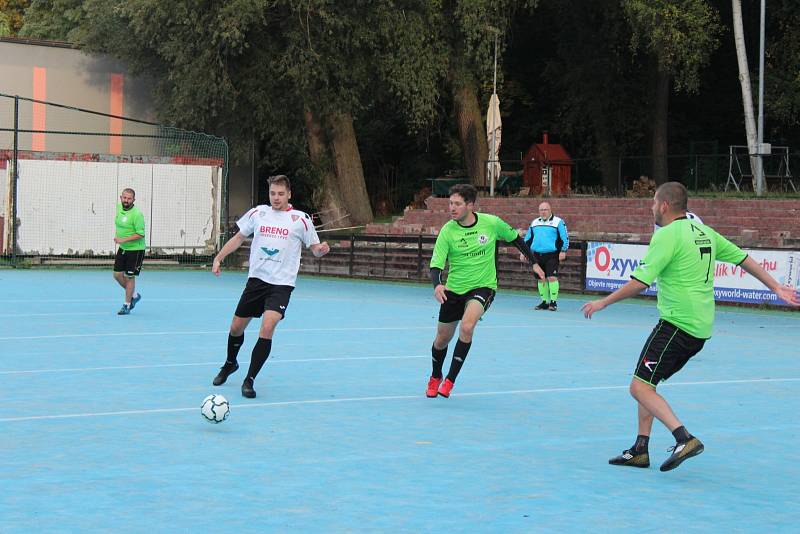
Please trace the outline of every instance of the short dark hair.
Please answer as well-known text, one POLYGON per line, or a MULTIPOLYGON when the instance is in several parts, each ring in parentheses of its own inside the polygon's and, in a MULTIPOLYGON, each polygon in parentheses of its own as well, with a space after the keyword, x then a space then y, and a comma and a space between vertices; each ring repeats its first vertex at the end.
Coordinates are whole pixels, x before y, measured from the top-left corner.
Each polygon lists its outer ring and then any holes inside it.
POLYGON ((268 178, 268 188, 273 185, 282 185, 289 191, 291 191, 291 184, 289 178, 285 175, 275 175, 268 178))
POLYGON ((449 196, 456 194, 460 195, 466 203, 475 203, 477 199, 477 190, 474 185, 468 184, 457 184, 450 187, 449 192, 449 196))
POLYGON ((135 191, 131 188, 126 188, 122 190, 121 194, 123 194, 127 192, 130 193, 135 199, 135 191))
POLYGON ((687 210, 688 202, 688 192, 684 185, 678 182, 667 182, 658 187, 655 194, 657 199, 668 204, 669 204, 671 212, 684 212, 687 210))

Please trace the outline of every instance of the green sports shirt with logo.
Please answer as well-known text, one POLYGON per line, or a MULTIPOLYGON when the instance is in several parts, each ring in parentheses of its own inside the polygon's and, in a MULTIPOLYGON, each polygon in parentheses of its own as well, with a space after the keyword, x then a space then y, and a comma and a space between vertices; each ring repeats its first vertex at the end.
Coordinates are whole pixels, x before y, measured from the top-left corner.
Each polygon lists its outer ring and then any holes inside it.
POLYGON ((497 288, 496 257, 496 244, 498 240, 512 242, 518 237, 517 231, 499 217, 489 214, 475 212, 476 221, 473 225, 466 227, 452 219, 442 227, 436 240, 430 267, 444 269, 446 260, 450 264, 446 288, 459 295, 480 287, 497 288))
POLYGON ((632 278, 649 286, 657 280, 657 300, 660 317, 695 337, 705 339, 711 338, 715 311, 714 290, 714 277, 716 261, 740 264, 748 257, 746 253, 708 226, 685 218, 680 218, 667 225, 653 235, 646 255, 632 274, 632 278))
MULTIPOLYGON (((121 203, 118 202, 115 220, 116 232, 116 237, 121 238, 125 238, 135 234, 145 236, 145 224, 143 215, 137 207, 133 206, 128 210, 124 210, 121 203)), ((140 250, 145 250, 145 240, 143 236, 142 238, 129 241, 119 244, 120 248, 127 251, 140 250)))

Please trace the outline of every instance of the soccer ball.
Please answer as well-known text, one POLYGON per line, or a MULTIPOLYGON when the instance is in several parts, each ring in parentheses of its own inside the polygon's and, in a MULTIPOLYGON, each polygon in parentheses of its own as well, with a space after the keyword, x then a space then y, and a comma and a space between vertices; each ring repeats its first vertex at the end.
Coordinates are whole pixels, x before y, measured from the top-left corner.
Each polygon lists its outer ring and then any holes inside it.
POLYGON ((201 406, 201 413, 205 420, 210 423, 217 424, 223 422, 228 418, 230 411, 229 403, 222 395, 216 394, 211 394, 204 399, 201 406))

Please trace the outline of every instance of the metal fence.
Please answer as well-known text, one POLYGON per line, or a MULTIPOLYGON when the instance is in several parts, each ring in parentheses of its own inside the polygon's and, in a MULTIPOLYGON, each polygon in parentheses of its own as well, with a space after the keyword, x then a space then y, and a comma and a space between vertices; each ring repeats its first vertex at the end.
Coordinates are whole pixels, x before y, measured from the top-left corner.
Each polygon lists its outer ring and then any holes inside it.
MULTIPOLYGON (((752 172, 749 158, 735 147, 729 147, 728 153, 696 153, 667 155, 668 178, 683 183, 690 191, 752 191, 752 172)), ((653 178, 653 158, 649 156, 615 156, 607 158, 594 157, 555 162, 560 165, 568 164, 570 168, 570 191, 574 193, 619 196, 626 196, 635 181, 643 177, 653 178)), ((800 152, 792 152, 789 147, 772 147, 772 154, 762 156, 768 191, 782 193, 799 193, 800 181, 794 173, 800 171, 800 152)), ((495 188, 495 196, 511 196, 534 193, 523 178, 524 167, 530 163, 519 160, 501 160, 502 175, 495 188)), ((467 180, 466 174, 453 177, 448 176, 432 179, 434 196, 446 196, 449 185, 467 180)), ((488 190, 488 183, 483 189, 488 190)))
MULTIPOLYGON (((383 280, 424 282, 429 280, 429 266, 436 237, 425 235, 379 235, 329 234, 324 238, 331 246, 331 252, 322 258, 317 258, 306 251, 303 256, 300 273, 383 280)), ((499 286, 503 288, 534 289, 535 283, 531 266, 526 262, 521 262, 516 248, 510 245, 498 247, 497 262, 499 286)), ((585 276, 586 243, 571 241, 566 260, 562 262, 559 271, 559 279, 563 288, 575 292, 583 291, 585 276)), ((248 250, 244 247, 238 257, 241 263, 247 258, 248 250)))
MULTIPOLYGON (((742 189, 752 191, 752 175, 749 158, 732 153, 724 154, 687 154, 671 155, 667 157, 668 177, 672 180, 680 182, 693 191, 722 191, 735 188, 731 185, 731 178, 742 184, 742 189)), ((633 182, 643 176, 652 178, 653 158, 649 156, 622 156, 610 158, 581 158, 573 160, 571 187, 572 191, 581 192, 615 193, 621 195, 632 188, 633 182), (609 174, 615 181, 615 191, 604 186, 604 173, 609 174)), ((765 173, 768 189, 773 192, 796 193, 800 183, 792 173, 800 167, 800 152, 791 152, 787 147, 785 151, 775 153, 763 157, 765 173)))
POLYGON ((139 120, 24 97, 0 94, 0 261, 7 263, 61 264, 65 263, 104 264, 112 262, 115 252, 114 219, 121 189, 131 188, 136 191, 136 205, 145 216, 146 261, 171 264, 204 262, 219 249, 227 216, 228 145, 222 138, 139 120))

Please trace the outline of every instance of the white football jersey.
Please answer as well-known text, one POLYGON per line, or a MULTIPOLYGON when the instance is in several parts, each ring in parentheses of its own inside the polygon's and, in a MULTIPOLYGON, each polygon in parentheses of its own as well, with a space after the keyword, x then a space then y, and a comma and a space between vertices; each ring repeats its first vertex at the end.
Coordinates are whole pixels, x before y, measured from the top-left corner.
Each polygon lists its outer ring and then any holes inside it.
POLYGON ((274 285, 283 285, 294 286, 299 268, 302 249, 301 246, 309 247, 320 242, 310 217, 305 213, 289 206, 286 211, 278 211, 267 205, 259 205, 249 211, 236 222, 240 232, 246 236, 253 235, 249 261, 249 276, 274 285))
MULTIPOLYGON (((703 222, 701 218, 697 215, 692 212, 687 211, 686 214, 686 218, 690 220, 694 220, 701 224, 703 224, 703 222)), ((661 228, 658 224, 654 224, 654 232, 661 228)))

